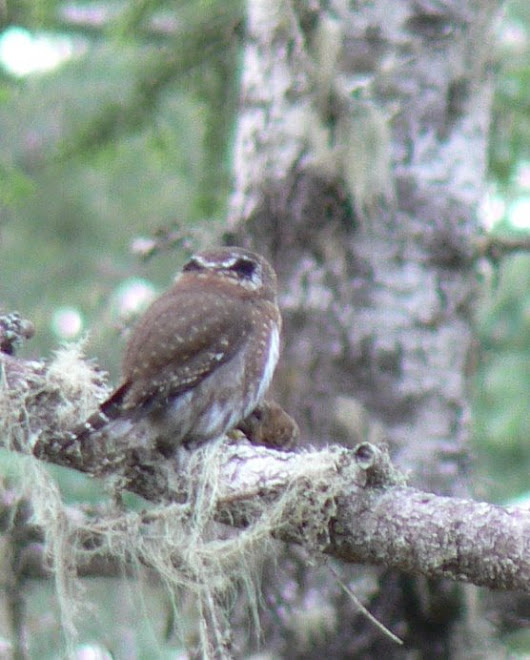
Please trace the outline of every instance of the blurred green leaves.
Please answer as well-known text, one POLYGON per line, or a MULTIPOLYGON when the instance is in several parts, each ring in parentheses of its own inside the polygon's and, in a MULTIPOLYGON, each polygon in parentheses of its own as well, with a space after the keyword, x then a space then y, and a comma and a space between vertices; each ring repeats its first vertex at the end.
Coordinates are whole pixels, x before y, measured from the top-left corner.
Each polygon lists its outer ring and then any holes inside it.
POLYGON ((476 450, 483 492, 499 500, 529 491, 530 455, 529 431, 530 427, 530 406, 528 402, 528 394, 530 390, 530 254, 517 254, 503 260, 489 291, 482 300, 477 318, 477 330, 480 343, 479 369, 475 379, 474 414, 474 433, 476 450))
MULTIPOLYGON (((228 144, 235 111, 241 6, 239 2, 181 2, 89 3, 78 5, 40 0, 40 29, 71 34, 81 45, 79 54, 53 72, 5 82, 0 99, 0 240, 1 258, 0 304, 11 309, 19 309, 36 322, 37 336, 31 347, 37 353, 48 352, 57 342, 50 329, 54 310, 60 306, 79 306, 93 337, 90 349, 108 369, 116 369, 118 353, 116 329, 109 328, 107 306, 113 290, 127 277, 150 277, 159 286, 166 286, 184 258, 173 252, 150 262, 148 268, 128 251, 136 235, 148 236, 164 226, 202 227, 215 236, 223 216, 229 179, 228 144), (72 21, 72 7, 82 11, 72 21)), ((35 7, 8 4, 3 16, 27 27, 35 27, 35 7)))
POLYGON ((524 0, 512 0, 506 4, 506 12, 499 31, 496 80, 496 85, 492 126, 489 166, 494 180, 507 196, 511 196, 519 162, 530 160, 530 4, 524 0))
POLYGON ((31 178, 25 174, 22 169, 5 162, 0 161, 0 204, 8 209, 13 209, 19 203, 28 198, 33 191, 33 186, 31 178))
MULTIPOLYGON (((478 469, 478 487, 482 496, 502 500, 530 491, 530 406, 528 400, 530 389, 530 254, 520 251, 492 265, 494 270, 477 313, 477 331, 480 345, 478 367, 474 380, 474 442, 478 469)), ((530 4, 525 0, 513 0, 506 4, 506 12, 500 28, 499 49, 490 150, 490 179, 505 208, 504 216, 492 231, 515 242, 524 235, 523 231, 517 231, 511 223, 516 209, 520 210, 518 221, 525 221, 523 202, 529 193, 530 183, 525 175, 530 161, 530 4)), ((530 216, 525 223, 530 228, 530 216)))

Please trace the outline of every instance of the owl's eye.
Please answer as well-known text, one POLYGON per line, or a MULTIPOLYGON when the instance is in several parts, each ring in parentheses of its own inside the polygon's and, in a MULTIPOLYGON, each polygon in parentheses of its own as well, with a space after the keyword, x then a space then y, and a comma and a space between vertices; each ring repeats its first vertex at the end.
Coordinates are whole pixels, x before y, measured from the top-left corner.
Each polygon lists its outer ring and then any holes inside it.
POLYGON ((246 279, 250 279, 254 274, 256 270, 256 265, 254 261, 244 258, 239 258, 231 265, 229 269, 235 272, 240 276, 246 279))

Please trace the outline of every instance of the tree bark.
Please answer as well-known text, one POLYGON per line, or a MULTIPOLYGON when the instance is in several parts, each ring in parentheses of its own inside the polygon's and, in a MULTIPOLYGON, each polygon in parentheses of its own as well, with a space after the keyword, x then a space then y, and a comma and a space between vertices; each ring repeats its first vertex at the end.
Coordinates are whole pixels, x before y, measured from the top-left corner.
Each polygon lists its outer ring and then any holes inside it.
MULTIPOLYGON (((280 277, 285 344, 276 382, 276 397, 295 418, 307 443, 338 442, 351 446, 362 440, 387 441, 399 466, 410 471, 412 484, 440 494, 466 496, 470 490, 468 376, 474 360, 473 307, 478 293, 477 266, 480 231, 476 210, 484 189, 492 90, 491 42, 500 1, 421 2, 279 3, 266 6, 257 0, 248 0, 240 112, 234 151, 234 186, 229 215, 231 240, 253 246, 269 256, 280 277)), ((416 589, 388 575, 380 576, 381 594, 373 598, 376 613, 394 618, 396 626, 409 631, 415 649, 432 657, 448 657, 454 648, 454 632, 462 623, 462 595, 446 592, 444 584, 429 585, 429 606, 413 600, 416 589), (445 602, 434 616, 434 601, 445 602)), ((364 627, 357 647, 343 630, 356 622, 332 588, 319 588, 304 571, 297 604, 301 610, 309 592, 318 587, 322 607, 328 607, 342 627, 334 630, 334 641, 299 651, 316 658, 324 649, 336 657, 372 657, 383 649, 364 627)), ((284 652, 289 644, 289 624, 284 624, 284 652)))
POLYGON ((472 309, 478 290, 475 269, 476 241, 480 232, 475 210, 483 192, 492 85, 489 59, 492 23, 500 3, 436 3, 436 11, 427 3, 362 2, 336 12, 303 2, 265 11, 261 2, 248 2, 248 36, 243 69, 242 104, 236 138, 234 165, 235 186, 230 211, 230 226, 242 239, 268 251, 280 276, 286 339, 279 381, 306 438, 345 438, 331 411, 339 415, 345 398, 360 401, 383 425, 385 436, 396 448, 401 463, 414 470, 414 479, 441 492, 467 491, 467 480, 460 476, 466 465, 468 406, 466 376, 472 342, 472 309), (382 154, 372 163, 369 154, 350 151, 347 155, 380 169, 374 174, 350 170, 344 156, 337 137, 357 141, 356 128, 373 139, 362 151, 387 152, 389 169, 385 171, 382 154), (337 50, 333 63, 319 61, 318 42, 337 50), (350 134, 334 130, 355 113, 350 134), (319 77, 324 63, 332 68, 326 80, 319 77), (354 99, 363 84, 365 100, 354 99), (369 180, 348 184, 352 175, 369 180))

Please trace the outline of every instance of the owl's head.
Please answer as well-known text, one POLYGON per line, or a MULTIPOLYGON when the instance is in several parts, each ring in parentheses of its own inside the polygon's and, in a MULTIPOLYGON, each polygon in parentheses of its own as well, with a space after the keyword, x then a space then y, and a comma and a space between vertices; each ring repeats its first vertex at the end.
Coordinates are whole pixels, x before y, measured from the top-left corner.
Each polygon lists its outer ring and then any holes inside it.
POLYGON ((193 255, 183 267, 183 273, 194 273, 209 276, 215 275, 227 281, 232 281, 250 292, 259 293, 260 297, 266 298, 275 301, 277 292, 277 280, 276 275, 272 267, 264 257, 252 251, 237 247, 227 247, 202 251, 193 255))

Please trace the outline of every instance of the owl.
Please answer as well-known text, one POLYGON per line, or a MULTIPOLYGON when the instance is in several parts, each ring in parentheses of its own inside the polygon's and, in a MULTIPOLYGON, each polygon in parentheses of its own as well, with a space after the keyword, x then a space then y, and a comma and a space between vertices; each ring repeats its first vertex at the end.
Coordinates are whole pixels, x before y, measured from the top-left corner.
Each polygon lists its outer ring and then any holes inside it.
POLYGON ((169 454, 179 445, 195 446, 216 438, 233 429, 262 402, 270 384, 279 356, 281 317, 277 302, 277 282, 274 270, 262 256, 243 248, 230 247, 201 251, 191 257, 171 288, 151 304, 140 319, 129 338, 124 354, 121 384, 100 407, 74 434, 78 440, 104 427, 109 434, 125 435, 137 424, 147 425, 150 435, 156 436, 158 448, 169 454))

